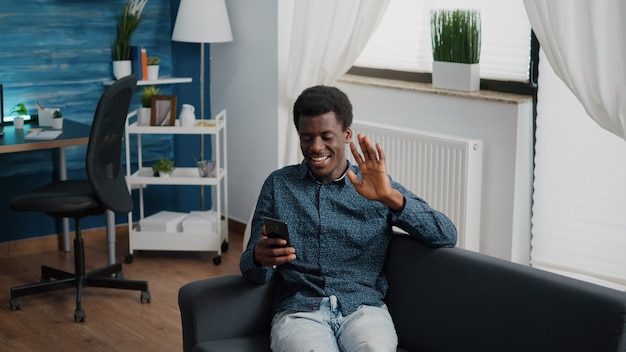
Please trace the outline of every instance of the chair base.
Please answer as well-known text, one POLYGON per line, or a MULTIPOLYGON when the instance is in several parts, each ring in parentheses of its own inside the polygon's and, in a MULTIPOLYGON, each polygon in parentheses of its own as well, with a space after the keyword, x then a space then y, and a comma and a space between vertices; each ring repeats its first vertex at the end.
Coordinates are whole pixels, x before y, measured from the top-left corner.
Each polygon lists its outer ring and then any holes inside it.
POLYGON ((83 243, 82 238, 79 237, 74 240, 75 254, 75 266, 78 273, 72 273, 46 266, 41 266, 41 282, 33 284, 11 288, 11 298, 10 302, 12 310, 16 310, 21 308, 21 302, 20 297, 70 288, 76 286, 76 308, 74 316, 76 322, 83 322, 85 319, 85 314, 82 308, 82 293, 84 288, 89 286, 98 287, 141 291, 140 300, 141 303, 149 303, 151 299, 147 281, 133 280, 127 280, 123 278, 122 266, 119 262, 92 271, 81 275, 80 272, 84 272, 83 243))

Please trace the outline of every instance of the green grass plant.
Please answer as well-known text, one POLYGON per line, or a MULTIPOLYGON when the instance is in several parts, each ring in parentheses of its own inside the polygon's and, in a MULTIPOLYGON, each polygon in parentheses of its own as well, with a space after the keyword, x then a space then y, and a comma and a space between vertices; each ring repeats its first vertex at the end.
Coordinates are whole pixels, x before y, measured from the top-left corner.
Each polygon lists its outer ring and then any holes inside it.
POLYGON ((481 47, 481 26, 480 11, 471 9, 439 9, 432 11, 431 22, 431 35, 434 61, 438 61, 471 64, 479 64, 481 47))

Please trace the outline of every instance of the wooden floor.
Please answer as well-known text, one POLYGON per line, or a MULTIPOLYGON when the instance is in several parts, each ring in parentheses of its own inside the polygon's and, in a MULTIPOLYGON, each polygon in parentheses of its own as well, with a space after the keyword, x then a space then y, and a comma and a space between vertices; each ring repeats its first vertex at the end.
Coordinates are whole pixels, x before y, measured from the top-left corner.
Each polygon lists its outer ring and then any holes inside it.
MULTIPOLYGON (((42 253, 25 255, 0 259, 0 351, 44 351, 48 352, 97 351, 182 351, 181 325, 177 297, 179 287, 190 281, 229 274, 239 274, 239 259, 241 252, 241 234, 230 233, 229 250, 222 253, 222 264, 216 267, 211 260, 216 253, 202 252, 174 252, 134 251, 134 263, 122 265, 126 279, 148 280, 151 297, 151 303, 141 304, 139 291, 129 291, 89 287, 85 289, 82 302, 86 317, 83 323, 74 323, 75 289, 67 289, 54 292, 22 297, 22 309, 14 311, 10 309, 10 287, 34 283, 40 280, 40 265, 43 264, 73 272, 73 254, 54 250, 42 253)), ((87 271, 107 264, 105 235, 101 233, 102 240, 90 241, 86 246, 87 271)), ((120 234, 118 229, 116 251, 117 258, 121 263, 128 252, 127 234, 120 234)))

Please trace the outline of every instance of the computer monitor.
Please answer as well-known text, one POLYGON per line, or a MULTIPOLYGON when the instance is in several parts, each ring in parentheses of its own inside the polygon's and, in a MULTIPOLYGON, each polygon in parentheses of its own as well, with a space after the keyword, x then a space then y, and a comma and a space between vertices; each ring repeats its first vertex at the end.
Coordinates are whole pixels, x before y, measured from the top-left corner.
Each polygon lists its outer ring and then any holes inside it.
POLYGON ((2 84, 0 84, 0 136, 3 135, 4 123, 4 115, 3 117, 4 112, 3 99, 3 95, 2 84))

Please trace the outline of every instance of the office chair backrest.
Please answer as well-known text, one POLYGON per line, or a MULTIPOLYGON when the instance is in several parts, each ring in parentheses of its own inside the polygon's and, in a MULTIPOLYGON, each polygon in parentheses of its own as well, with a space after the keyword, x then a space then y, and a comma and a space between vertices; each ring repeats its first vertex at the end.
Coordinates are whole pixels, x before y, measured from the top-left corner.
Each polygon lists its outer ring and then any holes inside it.
POLYGON ((96 195, 106 208, 119 213, 127 213, 133 209, 133 202, 121 167, 121 152, 125 123, 134 91, 137 83, 137 78, 132 75, 118 80, 103 93, 97 106, 92 124, 87 150, 86 163, 87 176, 96 195))

